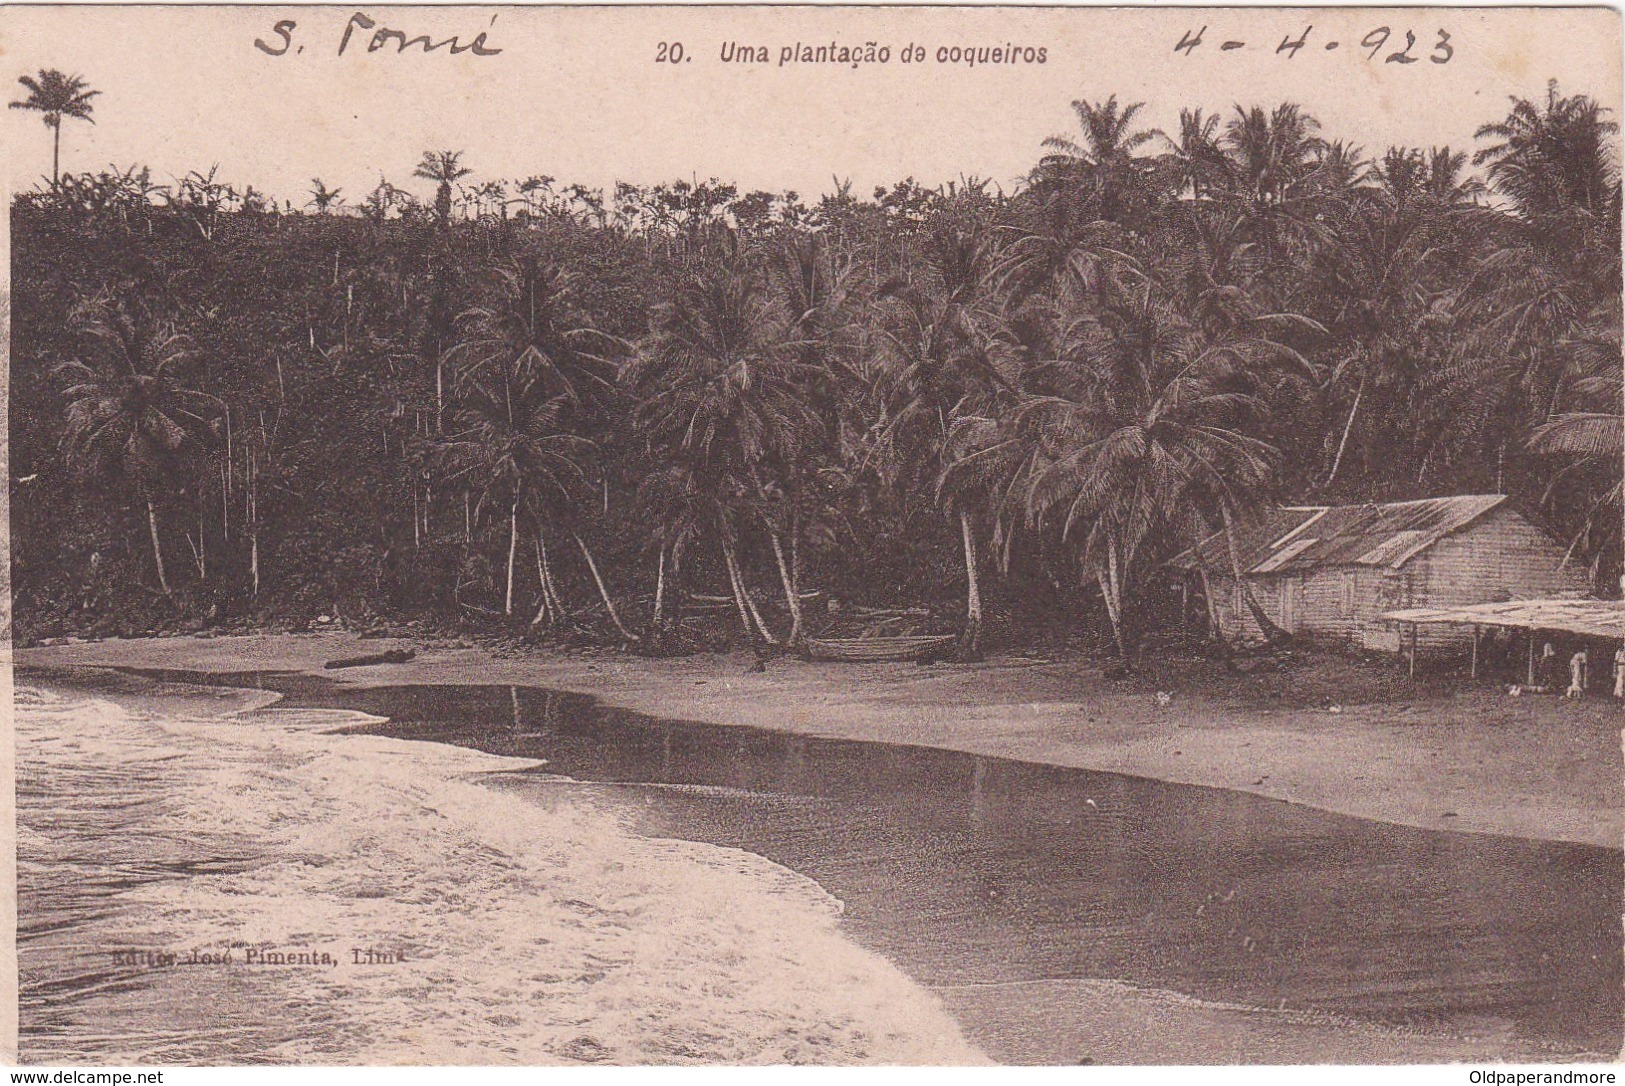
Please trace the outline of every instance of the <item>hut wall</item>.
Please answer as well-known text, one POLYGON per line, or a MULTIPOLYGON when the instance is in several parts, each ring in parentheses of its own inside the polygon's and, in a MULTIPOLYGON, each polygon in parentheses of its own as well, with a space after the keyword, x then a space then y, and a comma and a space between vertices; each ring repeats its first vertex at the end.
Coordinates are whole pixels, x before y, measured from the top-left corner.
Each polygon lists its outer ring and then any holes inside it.
MULTIPOLYGON (((1397 651, 1401 646, 1401 631, 1381 619, 1385 612, 1412 607, 1469 604, 1585 592, 1590 586, 1582 569, 1563 565, 1563 547, 1512 509, 1498 509, 1472 525, 1424 550, 1400 569, 1353 565, 1322 568, 1300 573, 1254 575, 1247 579, 1257 603, 1271 620, 1289 632, 1343 639, 1373 651, 1397 651)), ((1228 576, 1209 576, 1223 635, 1232 640, 1258 640, 1263 632, 1228 576)), ((1418 649, 1464 647, 1470 643, 1471 630, 1443 625, 1419 628, 1418 649)))
MULTIPOLYGON (((1407 606, 1407 577, 1368 567, 1347 566, 1314 570, 1303 573, 1255 575, 1247 579, 1255 599, 1270 620, 1287 632, 1336 639, 1361 640, 1368 626, 1384 611, 1407 606)), ((1210 577, 1221 627, 1227 640, 1261 640, 1263 631, 1236 589, 1232 577, 1210 577)), ((1391 635, 1385 647, 1394 648, 1391 635)))
MULTIPOLYGON (((1564 565, 1564 547, 1513 510, 1500 508, 1460 533, 1440 541, 1406 565, 1416 583, 1415 601, 1401 606, 1445 606, 1586 593, 1591 586, 1584 570, 1572 563, 1564 565)), ((1418 630, 1418 646, 1436 648, 1465 646, 1471 642, 1471 628, 1445 625, 1423 626, 1418 630)))

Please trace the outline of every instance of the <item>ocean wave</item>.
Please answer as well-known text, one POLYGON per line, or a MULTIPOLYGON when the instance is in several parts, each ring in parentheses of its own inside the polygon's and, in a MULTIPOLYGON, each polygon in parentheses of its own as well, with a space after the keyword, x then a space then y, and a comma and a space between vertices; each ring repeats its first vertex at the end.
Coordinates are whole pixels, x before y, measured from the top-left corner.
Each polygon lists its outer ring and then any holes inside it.
POLYGON ((481 779, 536 764, 448 746, 333 731, 370 720, 358 713, 245 706, 222 714, 217 702, 81 692, 28 685, 17 696, 22 1057, 27 1061, 116 1063, 901 1063, 981 1061, 940 1006, 889 964, 844 940, 835 928, 840 904, 808 880, 749 852, 636 836, 615 804, 579 791, 542 804, 481 779))

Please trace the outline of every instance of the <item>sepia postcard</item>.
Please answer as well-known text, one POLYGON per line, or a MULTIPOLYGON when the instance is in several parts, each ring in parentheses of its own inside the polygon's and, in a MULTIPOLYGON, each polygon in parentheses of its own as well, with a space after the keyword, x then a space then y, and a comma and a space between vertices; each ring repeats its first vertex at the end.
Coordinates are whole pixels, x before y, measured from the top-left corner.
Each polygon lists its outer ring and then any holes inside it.
POLYGON ((1605 1082, 1623 1047, 1625 616, 1622 561, 1621 12, 1611 8, 1213 8, 777 6, 21 6, 0 7, 5 217, 7 727, 0 769, 10 807, 0 1043, 8 1062, 75 1067, 473 1065, 1547 1065, 1556 1082, 1605 1082))

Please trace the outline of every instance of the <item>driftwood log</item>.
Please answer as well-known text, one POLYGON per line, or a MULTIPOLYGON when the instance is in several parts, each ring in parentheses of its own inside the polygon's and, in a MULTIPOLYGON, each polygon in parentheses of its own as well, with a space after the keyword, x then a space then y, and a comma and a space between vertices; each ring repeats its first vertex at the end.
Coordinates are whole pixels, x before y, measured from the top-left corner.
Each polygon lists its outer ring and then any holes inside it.
POLYGON ((323 665, 328 669, 334 669, 381 664, 398 664, 407 662, 415 658, 416 652, 412 649, 393 649, 384 652, 332 660, 323 665))

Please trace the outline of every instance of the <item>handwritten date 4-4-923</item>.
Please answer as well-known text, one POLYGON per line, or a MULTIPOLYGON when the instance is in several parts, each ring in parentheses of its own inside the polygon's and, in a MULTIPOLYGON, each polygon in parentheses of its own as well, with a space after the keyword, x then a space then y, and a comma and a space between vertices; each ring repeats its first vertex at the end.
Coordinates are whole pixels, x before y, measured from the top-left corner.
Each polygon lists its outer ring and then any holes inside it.
MULTIPOLYGON (((1402 30, 1404 37, 1404 47, 1388 52, 1382 59, 1382 63, 1407 65, 1417 63, 1424 57, 1432 63, 1438 65, 1448 64, 1455 52, 1450 33, 1442 29, 1435 30, 1436 40, 1430 51, 1418 55, 1419 40, 1416 31, 1402 30)), ((1310 24, 1295 38, 1288 33, 1273 51, 1290 59, 1304 48, 1318 48, 1322 52, 1336 51, 1346 44, 1327 35, 1310 45, 1314 27, 1310 24)), ((1367 50, 1366 60, 1374 60, 1389 44, 1397 44, 1396 31, 1387 26, 1371 28, 1357 43, 1346 43, 1352 48, 1367 50)), ((1173 48, 1189 57, 1198 47, 1204 46, 1207 25, 1194 32, 1187 30, 1173 48)), ((1224 40, 1216 43, 1221 53, 1248 48, 1248 43, 1237 40, 1224 40)), ((1267 44, 1257 48, 1270 48, 1267 44)))

